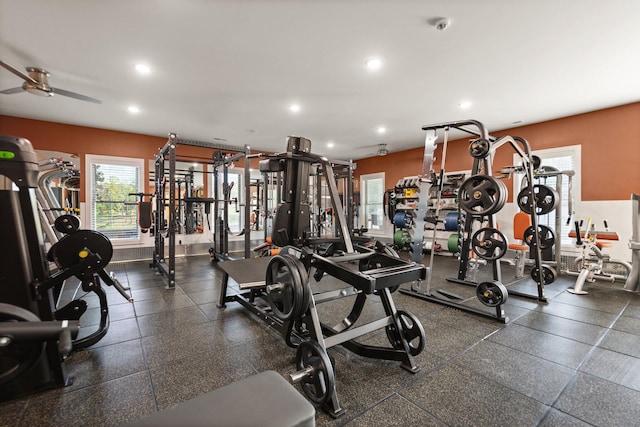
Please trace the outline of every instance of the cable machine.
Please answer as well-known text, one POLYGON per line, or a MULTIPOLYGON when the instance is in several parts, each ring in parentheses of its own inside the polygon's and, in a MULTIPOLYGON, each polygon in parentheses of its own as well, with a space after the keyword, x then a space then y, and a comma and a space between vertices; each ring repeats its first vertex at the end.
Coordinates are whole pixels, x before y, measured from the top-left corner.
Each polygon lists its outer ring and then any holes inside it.
MULTIPOLYGON (((223 160, 217 158, 214 152, 214 198, 204 198, 192 197, 187 200, 191 203, 201 202, 206 203, 214 203, 215 214, 219 215, 218 202, 225 200, 220 200, 218 192, 218 168, 222 167, 223 172, 224 188, 228 188, 228 165, 233 161, 247 156, 250 152, 249 146, 239 147, 223 144, 184 139, 178 138, 176 133, 171 133, 167 142, 155 156, 154 175, 155 210, 153 214, 154 232, 154 250, 151 266, 167 278, 167 288, 174 288, 176 284, 175 277, 175 238, 178 228, 178 212, 180 208, 180 197, 176 173, 176 150, 179 145, 193 146, 216 150, 216 153, 225 152, 233 152, 237 154, 223 160), (168 241, 168 258, 165 254, 165 241, 168 241), (165 208, 167 208, 169 219, 165 218, 165 208)), ((210 254, 224 255, 228 256, 228 237, 226 233, 226 226, 228 219, 228 203, 224 203, 223 209, 224 227, 214 226, 214 247, 210 250, 210 254)), ((250 235, 250 210, 245 208, 244 217, 245 243, 244 257, 249 257, 250 235)), ((250 165, 247 159, 244 168, 245 183, 250 181, 250 165)), ((249 186, 245 186, 245 200, 249 200, 250 194, 249 186)), ((213 223, 218 222, 218 217, 213 223)))

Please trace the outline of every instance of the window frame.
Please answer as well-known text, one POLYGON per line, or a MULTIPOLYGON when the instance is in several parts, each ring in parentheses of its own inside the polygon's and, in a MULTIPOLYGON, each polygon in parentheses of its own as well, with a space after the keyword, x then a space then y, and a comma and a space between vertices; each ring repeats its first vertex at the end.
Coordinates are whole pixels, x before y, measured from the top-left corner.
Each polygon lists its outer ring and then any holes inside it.
MULTIPOLYGON (((85 186, 87 194, 85 198, 85 202, 86 210, 85 209, 86 220, 84 224, 89 229, 93 223, 94 215, 92 202, 95 191, 93 180, 93 165, 98 164, 105 164, 121 166, 137 167, 139 170, 137 188, 137 192, 146 192, 145 187, 145 159, 139 158, 129 158, 112 156, 85 154, 85 186)), ((121 245, 141 243, 143 236, 138 228, 137 237, 125 238, 108 238, 113 245, 121 245)))
POLYGON ((382 181, 382 191, 384 192, 386 187, 385 180, 385 172, 378 172, 380 173, 365 174, 360 176, 360 204, 361 214, 360 218, 363 218, 363 224, 368 230, 367 234, 377 236, 385 236, 388 228, 387 221, 385 221, 384 208, 384 201, 383 194, 380 195, 383 199, 381 203, 383 212, 381 220, 381 230, 373 230, 368 227, 366 214, 367 210, 367 181, 381 179, 382 181))

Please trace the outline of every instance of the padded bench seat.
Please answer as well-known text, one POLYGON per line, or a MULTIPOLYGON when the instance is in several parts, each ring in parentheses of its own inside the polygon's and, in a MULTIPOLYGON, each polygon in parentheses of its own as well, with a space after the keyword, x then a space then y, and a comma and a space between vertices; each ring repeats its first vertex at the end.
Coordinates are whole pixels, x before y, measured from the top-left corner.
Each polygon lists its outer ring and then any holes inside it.
POLYGON ((315 427, 315 408, 300 393, 279 374, 273 371, 266 371, 238 381, 172 407, 168 408, 126 425, 126 427, 214 426, 227 427, 253 426, 268 427, 315 427))

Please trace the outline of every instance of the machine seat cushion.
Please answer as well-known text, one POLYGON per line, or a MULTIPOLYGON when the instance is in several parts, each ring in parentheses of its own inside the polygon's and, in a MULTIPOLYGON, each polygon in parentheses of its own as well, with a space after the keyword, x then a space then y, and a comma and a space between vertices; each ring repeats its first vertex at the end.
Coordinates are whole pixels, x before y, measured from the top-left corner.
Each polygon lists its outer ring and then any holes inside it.
POLYGON ((508 248, 513 250, 520 251, 525 251, 529 248, 526 244, 510 243, 508 246, 508 248))
POLYGON ((279 374, 273 371, 265 371, 168 408, 126 425, 126 427, 211 426, 237 427, 242 426, 283 427, 315 427, 315 408, 300 393, 279 374))
POLYGON ((603 248, 612 247, 613 245, 613 243, 608 241, 596 241, 595 243, 597 248, 601 249, 603 248))

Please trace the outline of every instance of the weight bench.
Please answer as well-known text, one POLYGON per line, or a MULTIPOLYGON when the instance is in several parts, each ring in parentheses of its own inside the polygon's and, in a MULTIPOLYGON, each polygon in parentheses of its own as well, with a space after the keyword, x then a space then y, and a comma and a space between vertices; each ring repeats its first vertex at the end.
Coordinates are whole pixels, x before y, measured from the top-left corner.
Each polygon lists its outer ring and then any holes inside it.
POLYGON ((193 427, 204 426, 213 427, 217 426, 224 427, 257 426, 266 427, 315 427, 315 408, 287 382, 281 375, 274 371, 265 371, 181 403, 125 425, 125 427, 159 427, 188 426, 193 427))

